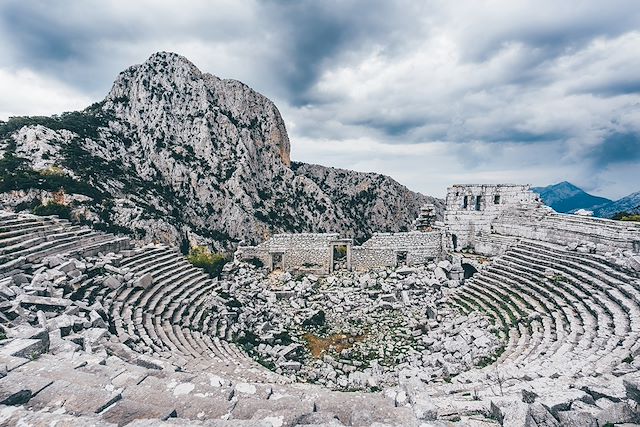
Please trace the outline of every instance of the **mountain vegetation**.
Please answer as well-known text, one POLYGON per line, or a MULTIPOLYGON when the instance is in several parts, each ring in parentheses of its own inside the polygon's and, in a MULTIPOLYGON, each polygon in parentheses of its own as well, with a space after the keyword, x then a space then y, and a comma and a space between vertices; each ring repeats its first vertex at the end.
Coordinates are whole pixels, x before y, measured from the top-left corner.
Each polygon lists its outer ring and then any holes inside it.
POLYGON ((120 73, 104 100, 83 110, 49 117, 14 117, 0 124, 0 205, 12 209, 61 214, 81 223, 90 223, 96 228, 127 234, 144 241, 156 241, 179 245, 186 254, 191 247, 205 245, 217 251, 227 250, 241 243, 256 243, 276 232, 338 232, 361 242, 376 231, 408 230, 423 204, 433 202, 441 213, 443 201, 412 192, 387 176, 291 162, 289 139, 280 112, 270 100, 238 81, 223 79, 200 71, 185 58, 172 53, 160 52, 120 73), (66 195, 62 202, 50 203, 60 191, 66 195))

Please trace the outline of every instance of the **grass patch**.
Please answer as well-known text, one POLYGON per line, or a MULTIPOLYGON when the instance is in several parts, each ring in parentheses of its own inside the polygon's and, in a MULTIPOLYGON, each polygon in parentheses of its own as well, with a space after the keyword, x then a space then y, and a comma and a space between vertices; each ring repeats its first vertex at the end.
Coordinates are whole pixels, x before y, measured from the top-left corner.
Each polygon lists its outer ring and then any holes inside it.
POLYGON ((196 267, 202 268, 204 270, 212 277, 218 277, 222 271, 223 267, 229 259, 224 254, 212 253, 206 246, 196 246, 191 249, 187 258, 190 263, 196 267))
POLYGON ((35 215, 43 216, 56 215, 61 218, 70 219, 71 215, 71 208, 64 204, 52 201, 45 204, 37 206, 32 210, 35 215))

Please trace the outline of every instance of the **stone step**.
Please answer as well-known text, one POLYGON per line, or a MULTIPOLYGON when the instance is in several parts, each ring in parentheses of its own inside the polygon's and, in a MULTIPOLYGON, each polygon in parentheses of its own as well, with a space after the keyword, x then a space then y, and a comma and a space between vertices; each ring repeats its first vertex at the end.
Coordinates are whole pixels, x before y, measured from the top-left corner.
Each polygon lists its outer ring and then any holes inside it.
POLYGON ((167 248, 163 246, 154 245, 152 246, 146 246, 135 251, 137 251, 134 255, 124 258, 121 262, 121 266, 124 267, 133 268, 137 266, 138 262, 147 260, 148 258, 157 254, 164 253, 167 248))

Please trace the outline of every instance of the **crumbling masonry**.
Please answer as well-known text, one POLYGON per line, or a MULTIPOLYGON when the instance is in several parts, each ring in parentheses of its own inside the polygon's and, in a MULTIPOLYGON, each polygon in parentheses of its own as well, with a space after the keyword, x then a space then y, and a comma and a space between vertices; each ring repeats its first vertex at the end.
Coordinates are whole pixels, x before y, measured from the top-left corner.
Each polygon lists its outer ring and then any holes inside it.
POLYGON ((419 265, 445 258, 451 252, 469 252, 489 256, 499 255, 520 239, 531 239, 551 243, 580 247, 587 251, 603 253, 617 249, 640 252, 640 225, 597 218, 589 218, 557 213, 545 205, 528 185, 499 184, 495 185, 455 185, 447 189, 445 223, 435 221, 432 206, 425 206, 415 224, 417 231, 393 233, 376 233, 360 246, 354 246, 352 239, 342 239, 335 233, 301 234, 277 234, 257 246, 241 246, 235 255, 241 260, 258 259, 272 269, 289 270, 327 275, 339 267, 349 270, 367 270, 373 268, 419 265), (345 260, 337 263, 337 253, 344 254, 345 260))

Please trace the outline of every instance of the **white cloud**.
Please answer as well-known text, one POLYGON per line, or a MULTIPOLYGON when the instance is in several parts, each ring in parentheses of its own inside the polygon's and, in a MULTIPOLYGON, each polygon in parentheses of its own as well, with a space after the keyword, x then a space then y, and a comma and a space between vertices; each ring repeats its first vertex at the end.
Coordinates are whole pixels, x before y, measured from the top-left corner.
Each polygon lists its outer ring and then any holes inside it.
POLYGON ((90 98, 84 94, 57 81, 37 74, 29 70, 21 70, 13 72, 9 70, 0 68, 0 107, 0 120, 6 120, 9 116, 24 115, 50 115, 73 110, 83 109, 92 103, 90 98))
POLYGON ((159 50, 175 51, 191 59, 202 70, 222 77, 239 79, 274 100, 285 118, 292 142, 292 158, 303 161, 389 174, 413 189, 442 196, 445 186, 458 182, 501 180, 542 185, 565 179, 610 196, 639 190, 632 167, 599 164, 593 154, 613 132, 640 134, 640 76, 640 10, 634 0, 612 0, 606 4, 596 0, 566 3, 549 0, 392 1, 352 0, 343 2, 195 0, 186 5, 154 0, 101 2, 90 8, 84 2, 64 2, 54 8, 42 0, 32 3, 8 0, 0 6, 0 89, 0 114, 47 114, 83 107, 104 96, 117 72, 159 50))

